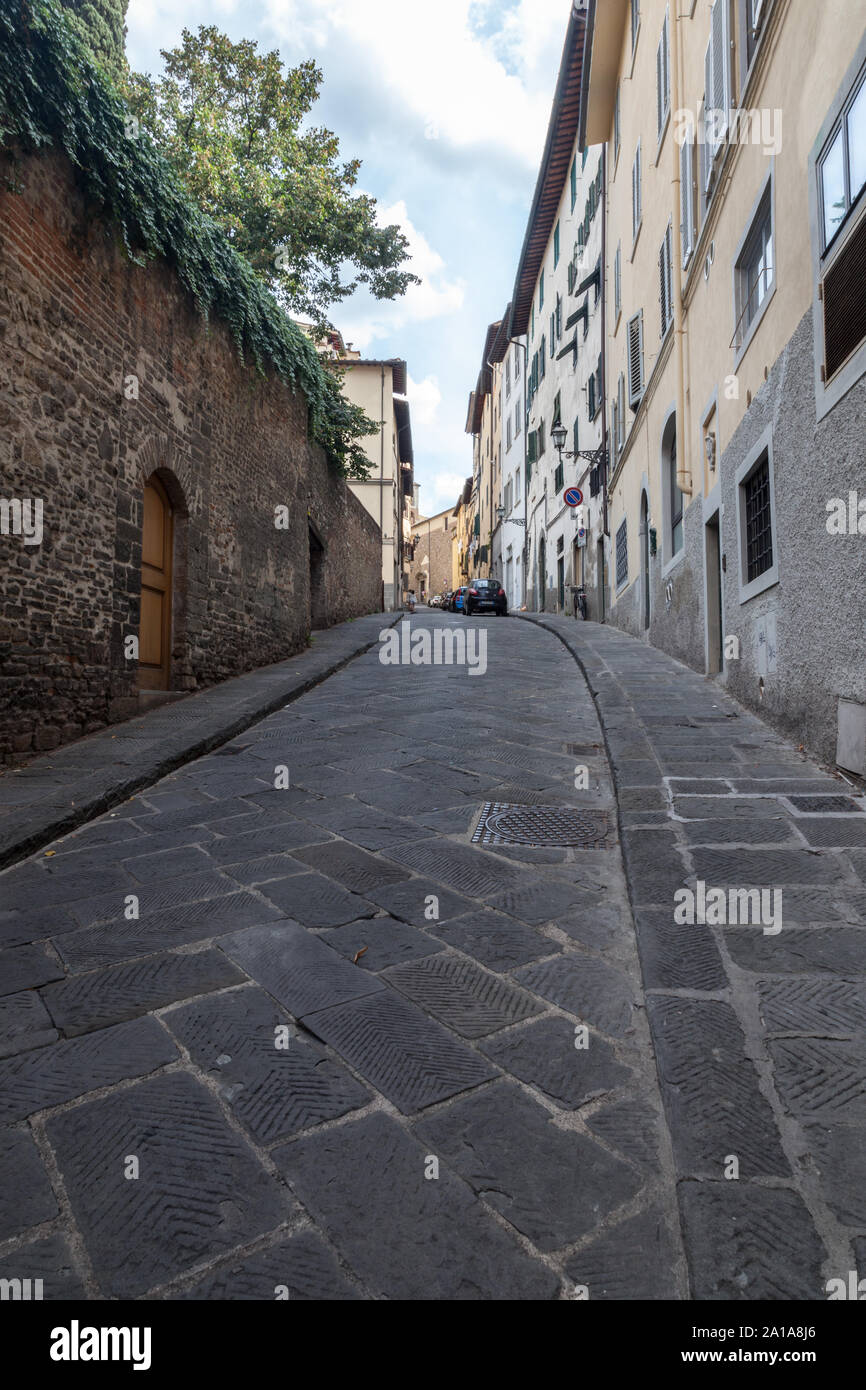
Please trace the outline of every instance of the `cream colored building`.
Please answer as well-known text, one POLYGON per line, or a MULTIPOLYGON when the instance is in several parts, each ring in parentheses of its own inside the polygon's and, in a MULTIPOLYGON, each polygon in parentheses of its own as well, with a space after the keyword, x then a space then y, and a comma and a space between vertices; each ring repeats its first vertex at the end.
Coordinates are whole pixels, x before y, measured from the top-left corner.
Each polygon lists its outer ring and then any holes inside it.
POLYGON ((866 13, 860 0, 589 0, 581 107, 581 145, 608 144, 606 294, 606 379, 611 452, 610 505, 612 620, 709 674, 820 755, 853 771, 866 772, 866 536, 858 534, 859 497, 866 494, 863 463, 866 405, 866 13))
POLYGON ((342 388, 345 395, 378 424, 378 431, 361 441, 371 465, 368 480, 349 480, 350 487, 382 530, 383 609, 387 612, 402 607, 404 582, 404 521, 407 500, 413 501, 413 449, 409 403, 407 397, 407 363, 401 359, 380 360, 364 359, 356 352, 341 350, 338 363, 344 374, 342 388))
POLYGON ((493 570, 493 536, 498 523, 497 510, 501 495, 502 459, 501 435, 502 429, 500 387, 503 364, 496 345, 504 338, 505 326, 501 319, 488 327, 482 354, 482 361, 475 389, 470 395, 465 430, 473 439, 473 463, 469 552, 471 556, 469 578, 490 577, 493 570))

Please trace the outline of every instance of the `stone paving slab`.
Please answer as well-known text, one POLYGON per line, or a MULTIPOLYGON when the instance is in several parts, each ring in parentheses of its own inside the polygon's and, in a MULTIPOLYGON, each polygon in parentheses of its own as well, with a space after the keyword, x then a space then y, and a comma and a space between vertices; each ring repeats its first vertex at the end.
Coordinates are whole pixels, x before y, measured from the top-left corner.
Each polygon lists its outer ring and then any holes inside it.
POLYGON ((314 634, 310 648, 281 663, 262 668, 150 712, 126 724, 117 725, 33 760, 24 770, 7 772, 0 779, 0 868, 11 863, 131 796, 175 768, 240 734, 258 719, 300 697, 377 642, 379 631, 397 621, 393 614, 375 614, 314 634), (134 759, 123 762, 120 733, 134 745, 134 759), (75 797, 64 795, 64 783, 74 784, 75 797), (34 777, 42 783, 39 792, 32 794, 34 777))
POLYGON ((216 1080, 218 1092, 257 1143, 269 1145, 317 1124, 337 1118, 368 1103, 371 1097, 340 1064, 329 1057, 323 1048, 291 1026, 288 1017, 264 991, 253 987, 205 998, 172 1009, 162 1016, 167 1027, 189 1052, 198 1066, 216 1080))
POLYGON ((42 1223, 53 1219, 58 1211, 58 1206, 46 1171, 31 1134, 26 1130, 7 1130, 0 1130, 0 1241, 4 1241, 42 1223))
POLYGON ((288 1195, 228 1126, 214 1098, 189 1076, 177 1074, 159 1077, 63 1113, 50 1120, 45 1130, 57 1158, 75 1218, 84 1238, 103 1297, 132 1298, 179 1275, 204 1258, 222 1252, 243 1240, 278 1227, 292 1211, 288 1195), (130 1156, 138 1159, 139 1177, 129 1180, 124 1170, 130 1156))
POLYGON ((351 1001, 384 989, 383 984, 367 972, 359 970, 319 938, 314 937, 297 922, 282 921, 276 924, 229 936, 220 943, 227 954, 296 1018, 351 1001))
POLYGON ((437 1018, 460 1036, 472 1039, 482 1037, 504 1027, 524 1020, 543 1011, 543 1005, 522 990, 457 954, 437 954, 390 968, 383 977, 425 1011, 437 1018))
POLYGON ((256 1253, 221 1264, 217 1270, 183 1290, 165 1296, 183 1300, 208 1301, 272 1301, 276 1298, 292 1301, 352 1301, 362 1297, 341 1271, 335 1257, 321 1238, 312 1231, 303 1231, 256 1253))
POLYGON ((546 1300, 556 1298, 560 1281, 539 1259, 531 1257, 472 1197, 468 1189, 445 1167, 434 1181, 425 1179, 428 1150, 388 1116, 378 1113, 349 1126, 333 1129, 275 1150, 274 1157, 293 1188, 346 1257, 353 1270, 377 1296, 401 1300, 546 1300))

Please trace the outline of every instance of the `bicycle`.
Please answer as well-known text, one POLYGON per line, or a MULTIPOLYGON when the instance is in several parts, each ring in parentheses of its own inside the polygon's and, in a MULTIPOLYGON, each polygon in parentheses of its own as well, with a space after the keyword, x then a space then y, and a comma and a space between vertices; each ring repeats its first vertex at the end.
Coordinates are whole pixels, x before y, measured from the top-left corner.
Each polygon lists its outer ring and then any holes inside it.
POLYGON ((582 584, 575 589, 575 617, 579 610, 582 620, 586 621, 588 612, 587 605, 586 589, 582 584))

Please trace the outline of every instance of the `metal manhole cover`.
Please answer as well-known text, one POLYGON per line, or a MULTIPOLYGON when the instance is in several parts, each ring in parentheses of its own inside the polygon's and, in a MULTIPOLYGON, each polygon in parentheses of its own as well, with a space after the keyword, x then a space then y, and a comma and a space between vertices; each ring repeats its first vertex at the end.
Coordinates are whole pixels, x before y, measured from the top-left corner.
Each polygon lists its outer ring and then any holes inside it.
POLYGON ((523 805, 497 802, 485 804, 477 827, 472 838, 473 843, 485 845, 513 844, 511 845, 576 847, 586 849, 607 847, 610 841, 611 829, 607 812, 548 805, 523 805))
POLYGON ((850 797, 829 795, 823 796, 790 796, 786 798, 797 811, 809 813, 829 813, 860 812, 861 808, 850 797))

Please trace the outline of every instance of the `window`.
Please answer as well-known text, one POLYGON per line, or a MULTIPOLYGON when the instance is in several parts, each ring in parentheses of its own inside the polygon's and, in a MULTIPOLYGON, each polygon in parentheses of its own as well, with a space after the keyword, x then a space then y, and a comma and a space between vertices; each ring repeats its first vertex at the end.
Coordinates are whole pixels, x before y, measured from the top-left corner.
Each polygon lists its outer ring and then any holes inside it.
POLYGON ((614 398, 611 403, 611 435, 613 447, 613 457, 615 463, 619 453, 619 443, 618 398, 614 398))
POLYGON ((670 108, 670 50, 669 11, 666 11, 662 32, 657 51, 657 134, 660 141, 666 125, 670 108))
POLYGON ((510 450, 512 443, 512 424, 510 414, 509 415, 506 422, 506 451, 510 450))
POLYGON ((543 379, 546 372, 546 336, 542 335, 538 358, 538 363, 539 379, 543 379))
POLYGON ((741 0, 745 32, 745 59, 746 71, 750 67, 763 33, 766 16, 773 0, 741 0))
POLYGON ((561 340, 562 332, 562 309, 563 305, 561 296, 557 294, 555 317, 555 332, 557 341, 561 340))
POLYGON ((521 498, 521 477, 519 469, 514 476, 514 497, 515 503, 519 502, 521 498))
POLYGON ((740 603, 747 601, 778 581, 778 570, 773 473, 772 429, 768 429, 756 443, 736 473, 740 578, 740 603))
POLYGON ((577 198, 577 156, 575 155, 571 164, 570 177, 570 205, 572 214, 575 209, 577 198))
POLYGON ((677 448, 676 429, 674 426, 666 461, 669 514, 669 534, 671 559, 683 549, 683 513, 684 507, 683 494, 677 483, 677 448))
POLYGON ((535 308, 533 303, 531 318, 531 325, 530 340, 534 342, 535 330, 535 308))
POLYGON ((625 376, 621 373, 618 380, 617 395, 617 403, 618 409, 617 414, 619 433, 617 439, 617 448, 621 451, 624 446, 625 440, 625 376))
POLYGON ((573 450, 576 455, 579 450, 579 417, 576 417, 574 422, 573 431, 573 450))
POLYGON ((561 423, 561 393, 558 392, 554 399, 554 425, 561 423))
POLYGON ((621 244, 618 244, 614 260, 614 293, 615 319, 618 319, 622 308, 621 262, 621 244))
POLYGON ((617 86, 614 111, 614 169, 618 159, 621 142, 621 123, 620 90, 617 86))
POLYGON ((555 269, 558 265, 560 256, 560 224, 558 221, 554 231, 553 245, 554 267, 555 269))
POLYGON ((735 264, 735 301, 737 320, 734 341, 738 350, 744 347, 754 324, 774 285, 774 258, 772 216, 772 186, 769 181, 759 203, 758 209, 735 264))
POLYGON ((520 377, 521 366, 520 357, 520 348, 515 345, 514 354, 514 377, 516 382, 520 377))
POLYGON ((513 484, 511 480, 509 479, 505 486, 504 493, 504 510, 506 515, 510 514, 512 507, 513 484))
POLYGON ((538 303, 539 313, 543 310, 544 304, 544 272, 542 271, 539 283, 539 296, 538 303))
POLYGON ((537 433, 533 431, 528 434, 527 441, 527 461, 529 465, 535 463, 537 459, 537 433))
POLYGON ((537 457, 539 458, 545 453, 545 425, 543 419, 539 425, 536 433, 537 443, 537 457))
POLYGON ((866 186, 866 73, 862 73, 853 95, 846 103, 836 127, 819 162, 821 197, 823 248, 826 252, 866 186))
POLYGON ((769 468, 769 459, 765 456, 742 487, 746 538, 746 580, 751 583, 773 566, 773 547, 769 468))
POLYGON ((557 492, 563 489, 564 481, 564 465, 561 463, 557 465, 555 470, 554 483, 554 488, 557 492))
POLYGON ((682 267, 686 269, 694 252, 696 240, 694 182, 694 133, 690 126, 684 136, 680 151, 681 236, 682 267))
POLYGON ((633 224, 633 240, 637 240, 637 235, 641 224, 642 216, 641 160, 641 147, 639 141, 633 163, 632 184, 633 224))
POLYGON ((628 375, 628 387, 629 405, 634 411, 638 408, 643 394, 644 384, 643 313, 640 311, 629 320, 627 327, 628 375))
POLYGON ((627 523, 625 518, 616 532, 616 583, 617 589, 621 588, 627 583, 628 577, 627 523))
POLYGON ((506 357, 505 364, 505 389, 506 397, 510 395, 511 385, 511 362, 510 357, 506 357))
POLYGON ((595 393, 596 385, 596 381, 595 372, 590 377, 587 384, 588 408, 588 412, 590 419, 594 418, 596 411, 595 393))
POLYGON ((669 222, 659 254, 659 282, 661 338, 664 339, 673 321, 674 314, 672 292, 672 224, 669 222))
POLYGON ((519 403, 515 408, 514 419, 514 434, 515 438, 520 434, 521 430, 520 407, 519 403))
POLYGON ((632 51, 634 51, 640 25, 640 5, 639 0, 631 0, 631 33, 632 51))
POLYGON ((554 358, 556 347, 556 315, 554 310, 550 316, 549 330, 550 336, 550 357, 554 358))

